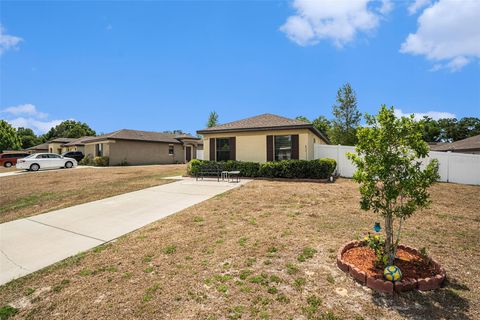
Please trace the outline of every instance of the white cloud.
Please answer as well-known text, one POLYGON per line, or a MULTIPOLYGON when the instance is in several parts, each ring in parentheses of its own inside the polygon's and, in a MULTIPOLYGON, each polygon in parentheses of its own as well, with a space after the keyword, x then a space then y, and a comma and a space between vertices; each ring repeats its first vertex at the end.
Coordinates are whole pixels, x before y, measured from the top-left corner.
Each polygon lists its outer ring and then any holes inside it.
POLYGON ((394 113, 396 117, 409 116, 413 114, 415 120, 419 120, 423 119, 424 116, 427 116, 435 120, 447 118, 456 118, 456 115, 452 113, 446 112, 432 111, 424 112, 406 113, 404 112, 400 109, 394 109, 394 113))
POLYGON ((374 31, 378 26, 383 15, 391 11, 393 6, 391 0, 319 0, 315 1, 307 0, 294 0, 293 4, 296 14, 288 17, 284 25, 280 26, 280 30, 285 33, 290 40, 302 46, 313 45, 322 40, 327 39, 333 41, 335 46, 341 47, 347 43, 353 41, 356 35, 361 32, 368 33, 374 31))
POLYGON ((34 105, 30 104, 19 105, 10 107, 0 110, 0 114, 6 115, 6 121, 10 123, 14 128, 23 127, 30 128, 37 134, 42 134, 47 132, 51 128, 59 124, 65 120, 47 120, 48 114, 38 111, 34 105))
POLYGON ((23 39, 19 37, 6 34, 6 31, 0 23, 0 55, 4 53, 4 52, 8 50, 17 48, 17 46, 23 39))
POLYGON ((43 134, 45 133, 53 127, 54 127, 60 124, 60 123, 65 120, 56 120, 44 121, 33 118, 29 118, 20 117, 6 121, 16 128, 21 127, 30 128, 37 134, 43 134))
POLYGON ((408 11, 410 15, 416 14, 419 10, 431 4, 432 0, 414 0, 416 1, 412 2, 408 8, 408 11))
POLYGON ((38 111, 34 105, 30 104, 24 104, 22 105, 14 106, 6 108, 0 111, 0 112, 4 113, 8 113, 15 116, 22 115, 27 115, 32 116, 36 118, 44 119, 48 117, 48 114, 41 112, 38 111))
POLYGON ((416 32, 409 34, 405 41, 401 46, 400 52, 416 55, 423 55, 428 59, 436 63, 431 70, 448 69, 453 72, 460 70, 466 65, 475 60, 480 58, 480 1, 470 0, 457 1, 453 0, 439 0, 424 10, 418 19, 418 28, 416 32))

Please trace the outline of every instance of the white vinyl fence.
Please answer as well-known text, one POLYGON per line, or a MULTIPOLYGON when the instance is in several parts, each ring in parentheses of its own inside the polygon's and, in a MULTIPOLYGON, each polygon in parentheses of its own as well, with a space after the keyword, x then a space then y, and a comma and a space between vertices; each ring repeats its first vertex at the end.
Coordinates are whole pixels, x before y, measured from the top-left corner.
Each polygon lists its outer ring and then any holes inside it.
MULTIPOLYGON (((480 185, 480 155, 472 154, 467 154, 447 152, 437 152, 431 151, 428 158, 423 163, 428 163, 432 159, 437 159, 439 163, 439 169, 440 181, 447 182, 452 182, 462 184, 467 184, 480 185)), ((338 145, 327 145, 315 144, 314 151, 314 158, 334 158, 337 162, 337 174, 343 177, 352 177, 356 169, 352 162, 345 156, 349 152, 355 152, 355 147, 338 145)))

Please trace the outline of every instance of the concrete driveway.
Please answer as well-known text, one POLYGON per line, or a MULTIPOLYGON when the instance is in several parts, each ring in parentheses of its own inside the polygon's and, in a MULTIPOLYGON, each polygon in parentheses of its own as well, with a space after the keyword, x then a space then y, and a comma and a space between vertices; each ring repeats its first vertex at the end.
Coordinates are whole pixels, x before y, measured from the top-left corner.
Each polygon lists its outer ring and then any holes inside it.
POLYGON ((182 180, 167 184, 96 201, 27 218, 0 224, 0 285, 8 282, 13 279, 26 275, 81 252, 113 240, 123 235, 217 195, 245 184, 249 180, 244 180, 239 183, 218 182, 214 180, 197 181, 187 178, 182 180))

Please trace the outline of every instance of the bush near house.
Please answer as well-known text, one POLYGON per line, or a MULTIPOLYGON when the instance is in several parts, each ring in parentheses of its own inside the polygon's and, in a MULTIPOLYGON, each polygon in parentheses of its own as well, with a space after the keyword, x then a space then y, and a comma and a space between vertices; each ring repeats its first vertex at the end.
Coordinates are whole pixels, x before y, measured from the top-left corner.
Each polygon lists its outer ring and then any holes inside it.
POLYGON ((322 158, 315 160, 283 160, 274 162, 258 163, 254 162, 234 161, 219 162, 200 160, 196 159, 191 161, 188 166, 188 174, 195 175, 201 171, 207 170, 240 171, 240 175, 246 177, 288 178, 295 178, 300 179, 304 178, 319 179, 326 179, 332 175, 336 167, 336 160, 327 158, 322 158))
POLYGON ((92 166, 108 166, 109 164, 109 157, 99 157, 85 156, 79 163, 79 165, 92 166))

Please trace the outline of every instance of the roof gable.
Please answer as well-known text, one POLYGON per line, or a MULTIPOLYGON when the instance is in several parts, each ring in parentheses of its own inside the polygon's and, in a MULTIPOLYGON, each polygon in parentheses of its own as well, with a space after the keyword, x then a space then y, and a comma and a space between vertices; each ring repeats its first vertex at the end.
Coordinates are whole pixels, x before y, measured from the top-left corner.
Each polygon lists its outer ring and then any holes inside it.
POLYGON ((308 129, 328 143, 328 139, 317 129, 310 123, 296 119, 292 119, 268 113, 244 119, 223 124, 197 131, 197 133, 202 134, 226 132, 236 132, 245 131, 264 130, 287 129, 308 129))

